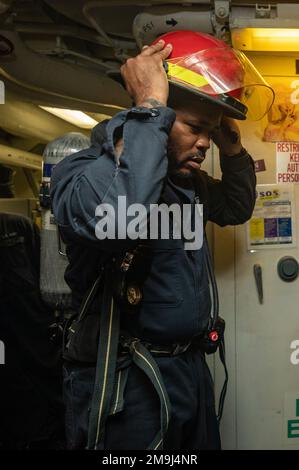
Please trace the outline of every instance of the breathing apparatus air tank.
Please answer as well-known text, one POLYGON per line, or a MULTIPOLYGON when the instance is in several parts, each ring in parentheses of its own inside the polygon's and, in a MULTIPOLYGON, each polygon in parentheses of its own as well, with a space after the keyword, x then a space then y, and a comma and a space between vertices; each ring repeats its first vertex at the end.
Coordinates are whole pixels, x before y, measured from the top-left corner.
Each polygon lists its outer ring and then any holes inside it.
POLYGON ((52 170, 57 164, 67 156, 73 154, 90 146, 90 141, 88 137, 83 134, 76 132, 71 132, 62 136, 47 144, 43 153, 43 176, 40 191, 40 202, 42 214, 41 233, 41 251, 40 274, 40 289, 43 300, 52 308, 59 310, 68 310, 71 306, 71 292, 64 279, 64 273, 68 263, 63 242, 60 237, 58 228, 55 221, 51 208, 50 193, 50 186, 52 170))

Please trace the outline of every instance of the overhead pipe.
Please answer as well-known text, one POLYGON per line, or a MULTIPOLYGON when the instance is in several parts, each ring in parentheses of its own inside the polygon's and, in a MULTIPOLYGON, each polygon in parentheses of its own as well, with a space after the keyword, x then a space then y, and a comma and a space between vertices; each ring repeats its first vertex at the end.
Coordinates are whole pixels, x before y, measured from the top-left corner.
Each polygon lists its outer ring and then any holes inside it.
MULTIPOLYGON (((41 143, 46 143, 56 138, 62 134, 82 130, 77 127, 49 113, 35 105, 20 100, 18 96, 13 94, 7 90, 5 104, 1 104, 0 123, 0 127, 6 131, 14 135, 25 138, 32 138, 41 143)), ((87 135, 88 135, 88 131, 82 131, 87 135)))
POLYGON ((92 72, 86 68, 80 67, 74 67, 74 65, 51 58, 37 54, 27 47, 16 32, 8 30, 2 33, 14 44, 15 49, 14 56, 2 61, 0 68, 0 75, 3 75, 6 79, 35 92, 41 96, 47 95, 53 98, 53 102, 57 98, 68 99, 72 104, 72 109, 76 109, 81 108, 80 104, 90 105, 90 111, 96 111, 97 106, 101 111, 105 108, 108 115, 110 109, 119 110, 129 105, 130 103, 128 96, 124 90, 116 83, 103 74, 92 72))
POLYGON ((0 163, 6 165, 15 167, 19 167, 32 170, 42 170, 42 159, 40 155, 29 152, 19 149, 0 144, 0 163))
MULTIPOLYGON (((107 46, 107 43, 100 34, 97 34, 90 29, 86 27, 74 25, 68 25, 44 24, 25 22, 21 22, 15 21, 14 24, 15 31, 22 33, 36 34, 43 35, 49 35, 67 37, 72 37, 78 39, 80 39, 97 44, 107 46)), ((132 49, 136 48, 135 41, 118 40, 114 40, 115 44, 120 48, 132 49)))
POLYGON ((82 60, 96 65, 109 71, 112 70, 114 71, 118 66, 119 64, 115 62, 109 61, 106 62, 102 60, 91 57, 85 54, 80 53, 59 45, 53 50, 40 50, 36 51, 40 54, 45 55, 59 56, 58 57, 72 56, 82 60))
POLYGON ((82 11, 85 17, 96 31, 98 32, 102 39, 105 43, 106 46, 111 47, 114 49, 116 47, 114 44, 113 40, 108 36, 104 30, 100 25, 95 19, 91 13, 90 9, 91 10, 98 6, 97 2, 88 2, 83 6, 82 11))
POLYGON ((298 28, 299 12, 299 5, 289 5, 281 3, 276 3, 271 9, 269 17, 256 16, 256 9, 254 6, 250 7, 242 7, 240 6, 232 7, 230 12, 229 23, 230 29, 247 28, 298 28))
POLYGON ((179 9, 173 6, 164 6, 162 7, 153 7, 145 10, 136 16, 133 23, 133 35, 140 49, 144 44, 149 44, 159 36, 165 33, 173 31, 185 29, 195 31, 199 31, 207 33, 213 33, 213 28, 211 20, 211 11, 200 7, 182 7, 185 9, 179 9))
POLYGON ((131 56, 126 52, 129 50, 136 49, 136 45, 134 41, 127 41, 121 40, 121 41, 113 39, 108 35, 98 21, 94 17, 91 12, 91 10, 98 7, 98 2, 92 1, 87 3, 83 6, 82 11, 85 17, 97 32, 98 32, 106 46, 110 47, 113 49, 115 57, 123 62, 131 56), (128 46, 125 45, 127 42, 128 46))

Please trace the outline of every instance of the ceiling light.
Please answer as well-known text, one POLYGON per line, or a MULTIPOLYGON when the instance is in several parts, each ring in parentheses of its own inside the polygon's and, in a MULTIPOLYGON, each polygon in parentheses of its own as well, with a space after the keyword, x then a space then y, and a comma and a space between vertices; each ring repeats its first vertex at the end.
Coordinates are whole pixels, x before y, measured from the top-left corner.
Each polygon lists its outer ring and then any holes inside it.
POLYGON ((240 29, 231 29, 233 47, 240 50, 250 51, 294 52, 292 51, 298 52, 299 29, 283 28, 240 28, 240 29))
POLYGON ((86 129, 90 129, 97 125, 99 121, 97 121, 81 111, 58 108, 54 108, 50 107, 41 106, 39 107, 50 113, 64 120, 81 128, 86 129))

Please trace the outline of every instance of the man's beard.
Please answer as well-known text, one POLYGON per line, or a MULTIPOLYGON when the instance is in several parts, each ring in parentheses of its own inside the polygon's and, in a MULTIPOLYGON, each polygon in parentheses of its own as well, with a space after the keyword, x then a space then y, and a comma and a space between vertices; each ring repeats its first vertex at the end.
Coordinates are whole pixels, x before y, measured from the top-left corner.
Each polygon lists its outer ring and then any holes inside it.
POLYGON ((196 155, 191 155, 187 157, 183 160, 179 162, 176 156, 179 156, 179 149, 170 143, 169 142, 167 151, 168 161, 168 176, 175 182, 184 186, 192 185, 192 180, 193 182, 195 175, 199 172, 194 168, 190 167, 189 171, 182 171, 182 167, 188 160, 192 158, 192 156, 197 156, 204 157, 203 153, 199 151, 196 155))

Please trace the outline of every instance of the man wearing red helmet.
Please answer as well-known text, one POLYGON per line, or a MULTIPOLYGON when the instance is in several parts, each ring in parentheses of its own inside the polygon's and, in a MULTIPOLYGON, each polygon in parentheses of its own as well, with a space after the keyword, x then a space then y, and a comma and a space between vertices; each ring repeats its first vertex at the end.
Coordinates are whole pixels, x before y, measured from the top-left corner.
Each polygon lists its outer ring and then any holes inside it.
POLYGON ((70 264, 66 272, 66 279, 73 291, 74 307, 78 314, 68 330, 65 353, 65 392, 67 412, 67 435, 69 448, 112 449, 142 449, 195 450, 220 448, 219 430, 216 416, 212 381, 200 339, 205 337, 210 319, 211 303, 207 268, 203 248, 186 251, 183 239, 150 239, 137 246, 124 237, 113 240, 100 240, 96 235, 98 218, 95 213, 99 203, 109 204, 117 211, 117 198, 124 195, 130 204, 141 204, 147 208, 153 203, 191 205, 193 209, 198 198, 203 205, 204 223, 209 220, 223 226, 243 223, 251 217, 255 201, 255 178, 253 161, 241 144, 240 132, 233 118, 244 119, 250 98, 256 93, 253 84, 246 80, 248 64, 223 43, 209 36, 187 31, 172 33, 150 46, 145 46, 138 56, 127 60, 121 69, 123 80, 134 103, 133 107, 116 115, 107 123, 99 125, 101 138, 90 148, 69 157, 57 165, 53 172, 51 193, 54 213, 66 244, 70 264), (212 139, 219 148, 223 176, 221 181, 213 179, 200 169, 212 139))

